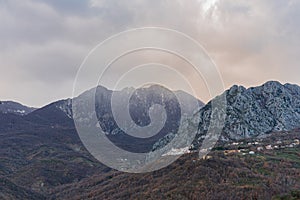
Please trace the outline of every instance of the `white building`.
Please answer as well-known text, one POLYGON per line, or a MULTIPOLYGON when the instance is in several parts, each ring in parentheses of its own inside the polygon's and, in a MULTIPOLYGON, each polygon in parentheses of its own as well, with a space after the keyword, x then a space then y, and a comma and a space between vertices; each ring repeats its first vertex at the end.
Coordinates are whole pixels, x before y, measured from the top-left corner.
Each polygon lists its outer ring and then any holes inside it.
POLYGON ((267 145, 265 148, 268 150, 273 150, 273 149, 272 145, 267 145))

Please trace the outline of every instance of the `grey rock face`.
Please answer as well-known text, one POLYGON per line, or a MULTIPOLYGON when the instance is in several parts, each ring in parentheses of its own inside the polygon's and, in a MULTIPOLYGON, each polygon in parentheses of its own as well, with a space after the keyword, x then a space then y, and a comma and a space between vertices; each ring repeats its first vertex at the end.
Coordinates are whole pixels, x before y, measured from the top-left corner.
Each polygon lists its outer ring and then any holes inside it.
MULTIPOLYGON (((260 86, 247 89, 245 87, 235 85, 223 93, 226 97, 226 108, 220 112, 226 111, 225 124, 218 128, 222 129, 222 133, 218 138, 222 141, 237 140, 254 137, 262 137, 266 136, 270 133, 284 131, 289 131, 300 127, 300 87, 296 85, 288 84, 283 85, 276 81, 271 81, 260 86)), ((218 123, 218 120, 211 122, 212 108, 212 101, 211 101, 201 109, 196 117, 200 117, 200 123, 198 129, 198 133, 192 145, 192 149, 198 149, 208 132, 210 126, 213 122, 213 126, 218 123)), ((153 150, 160 148, 171 139, 175 136, 172 135, 168 135, 159 141, 154 145, 153 150)))
MULTIPOLYGON (((247 89, 242 86, 234 86, 225 92, 227 103, 225 127, 224 125, 222 137, 224 140, 229 139, 235 140, 245 138, 260 136, 271 132, 286 131, 300 127, 300 86, 288 84, 282 85, 281 83, 274 81, 270 81, 258 87, 254 87, 247 89)), ((209 125, 210 108, 210 104, 208 104, 199 112, 202 119, 202 124, 200 124, 199 135, 205 134, 209 125)))
POLYGON ((67 116, 68 118, 72 119, 72 100, 70 99, 66 99, 68 100, 64 100, 57 104, 56 107, 57 108, 64 112, 67 116))

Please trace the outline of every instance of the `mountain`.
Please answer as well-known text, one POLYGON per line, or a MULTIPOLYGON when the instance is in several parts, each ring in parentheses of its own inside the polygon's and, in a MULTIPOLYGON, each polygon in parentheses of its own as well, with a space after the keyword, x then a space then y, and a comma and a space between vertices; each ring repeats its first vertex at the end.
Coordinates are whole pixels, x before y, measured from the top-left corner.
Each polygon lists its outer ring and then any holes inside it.
MULTIPOLYGON (((225 95, 226 99, 226 115, 225 124, 222 133, 222 140, 238 140, 255 137, 265 137, 270 133, 285 131, 290 131, 300 127, 300 86, 289 84, 284 85, 276 81, 269 81, 261 86, 253 87, 247 89, 242 86, 234 85, 222 95, 225 95)), ((208 130, 210 120, 210 116, 212 112, 211 105, 212 105, 210 101, 206 106, 201 109, 200 114, 201 121, 199 127, 199 133, 194 143, 200 143, 202 137, 208 130)))
MULTIPOLYGON (((177 129, 181 114, 181 110, 180 106, 184 106, 184 111, 188 112, 195 111, 193 105, 197 104, 199 110, 204 104, 192 96, 182 91, 177 91, 173 92, 159 85, 154 85, 147 88, 140 88, 136 90, 133 88, 126 88, 120 91, 111 91, 104 87, 100 86, 87 91, 75 98, 62 100, 57 101, 38 109, 28 108, 17 103, 11 102, 1 102, 0 122, 0 130, 5 131, 26 130, 30 130, 39 126, 50 127, 74 128, 72 108, 72 101, 79 102, 80 109, 85 110, 85 106, 89 105, 89 100, 95 98, 95 104, 92 105, 93 110, 89 113, 76 113, 76 115, 89 123, 88 126, 94 127, 100 125, 110 139, 118 145, 122 145, 126 144, 123 148, 134 148, 134 151, 149 151, 157 139, 177 129), (167 118, 165 125, 159 133, 147 141, 128 136, 118 125, 113 116, 111 102, 113 95, 117 97, 116 106, 126 106, 123 101, 127 98, 128 94, 132 94, 129 100, 129 118, 132 118, 133 122, 140 126, 147 126, 151 122, 149 110, 153 105, 158 104, 162 106, 166 110, 167 118), (97 123, 91 123, 89 118, 95 111, 97 115, 97 123), (183 105, 179 105, 178 97, 182 100, 183 105), (128 144, 134 144, 130 146, 126 145, 128 144), (87 116, 79 116, 84 114, 87 116)), ((127 110, 122 108, 122 110, 127 110)))
MULTIPOLYGON (((20 115, 20 112, 0 112, 0 132, 18 131, 29 131, 33 129, 37 129, 40 127, 45 127, 50 128, 58 126, 63 127, 74 128, 73 120, 71 114, 71 100, 70 99, 66 100, 62 100, 55 102, 43 107, 38 109, 28 108, 27 110, 29 112, 22 112, 20 115), (30 112, 28 110, 32 111, 30 112)), ((9 107, 6 105, 17 105, 17 111, 22 106, 24 110, 27 108, 17 103, 4 104, 7 109, 9 107)), ((13 111, 10 107, 8 110, 13 111)))
MULTIPOLYGON (((88 100, 95 96, 95 109, 89 113, 76 113, 77 117, 86 122, 91 123, 89 118, 96 110, 97 120, 87 126, 100 126, 106 133, 108 138, 118 146, 127 150, 135 152, 147 152, 152 149, 156 149, 169 143, 174 137, 174 135, 177 131, 181 114, 181 109, 177 98, 179 97, 184 103, 185 108, 188 112, 198 109, 188 107, 193 101, 197 101, 199 106, 199 114, 195 115, 200 118, 199 130, 193 145, 197 148, 203 139, 203 136, 207 133, 210 122, 212 110, 211 107, 213 100, 206 105, 197 100, 192 96, 182 91, 175 91, 174 93, 161 86, 154 85, 150 87, 137 89, 127 88, 121 91, 112 91, 100 86, 88 91, 73 99, 83 111, 89 103, 88 100), (116 97, 115 105, 123 105, 129 93, 132 95, 128 101, 129 103, 129 114, 134 123, 140 126, 147 126, 151 123, 149 110, 155 104, 159 104, 165 109, 167 117, 164 126, 155 136, 145 139, 133 137, 127 134, 121 129, 116 121, 111 108, 111 99, 113 95, 116 97)), ((222 141, 231 140, 237 140, 254 137, 265 137, 269 133, 284 131, 289 131, 300 127, 300 86, 289 84, 284 84, 274 81, 269 81, 261 86, 253 87, 247 89, 242 86, 235 85, 223 93, 226 98, 226 117, 224 126, 221 137, 222 141)), ((74 128, 74 123, 72 117, 72 99, 57 101, 39 109, 26 108, 20 104, 11 102, 1 102, 2 114, 0 114, 0 130, 26 130, 36 126, 63 127, 74 128), (21 115, 20 109, 27 110, 21 115), (8 112, 9 108, 12 113, 8 112)), ((132 128, 131 125, 125 129, 132 128)))
MULTIPOLYGON (((220 140, 223 141, 233 141, 256 137, 266 137, 270 133, 286 131, 291 131, 300 127, 300 86, 289 84, 282 84, 276 81, 270 81, 258 87, 253 87, 246 89, 245 87, 235 85, 211 101, 203 107, 195 117, 200 117, 200 122, 198 128, 198 132, 192 146, 193 149, 198 149, 209 129, 211 121, 212 109, 212 102, 217 101, 222 98, 226 101, 225 108, 218 111, 214 115, 225 116, 224 126, 221 131, 220 140)), ((175 137, 173 133, 167 135, 154 144, 153 150, 159 149, 175 137)), ((215 121, 222 121, 222 118, 216 118, 215 121)))
POLYGON ((26 115, 36 110, 36 108, 28 107, 16 102, 10 101, 0 101, 0 113, 4 113, 4 114, 8 113, 12 113, 18 115, 26 115))
MULTIPOLYGON (((113 119, 112 113, 110 109, 111 99, 114 92, 103 87, 99 86, 82 94, 74 100, 68 99, 55 102, 33 111, 25 115, 19 115, 12 113, 0 113, 0 178, 3 183, 0 187, 0 199, 44 199, 50 195, 55 187, 69 184, 77 182, 84 178, 98 173, 100 174, 109 172, 111 169, 98 162, 89 153, 82 144, 76 131, 72 117, 72 102, 78 100, 84 100, 94 94, 96 89, 96 105, 92 106, 96 109, 99 121, 111 140, 121 147, 126 148, 138 152, 145 151, 146 148, 151 149, 154 141, 146 142, 135 141, 127 137, 123 132, 116 133, 120 130, 113 119), (130 142, 137 142, 133 144, 130 142)), ((180 111, 175 97, 168 89, 158 86, 152 86, 154 87, 138 89, 134 94, 130 101, 130 112, 134 121, 138 124, 145 125, 150 121, 148 110, 155 103, 159 103, 167 109, 167 113, 171 116, 164 130, 168 131, 176 127, 177 120, 176 115, 180 111)), ((115 92, 121 102, 126 97, 126 93, 133 89, 123 89, 125 90, 115 92)), ((84 107, 89 102, 83 101, 80 105, 84 107)), ((188 95, 187 100, 192 101, 192 97, 188 95)), ((96 124, 88 124, 91 126, 96 126, 96 124)), ((87 117, 92 113, 88 113, 87 117)))
MULTIPOLYGON (((291 192, 300 188, 299 175, 299 146, 295 148, 285 148, 274 151, 265 150, 252 156, 239 154, 226 156, 222 151, 228 146, 219 146, 210 153, 211 159, 199 160, 198 153, 187 154, 168 167, 154 172, 143 174, 129 174, 115 171, 105 166, 90 155, 81 142, 72 119, 73 113, 88 126, 96 127, 98 123, 105 131, 109 139, 121 148, 136 152, 142 152, 149 151, 157 138, 170 136, 170 132, 176 131, 179 119, 177 115, 181 112, 178 100, 174 95, 181 96, 188 112, 190 103, 196 101, 193 97, 180 91, 172 92, 165 88, 158 86, 140 88, 134 91, 130 88, 115 92, 99 86, 82 94, 77 98, 58 101, 24 115, 19 115, 12 113, 0 113, 0 199, 250 199, 270 199, 277 195, 289 195, 297 198, 298 193, 291 192), (151 118, 150 108, 155 104, 160 104, 165 111, 167 118, 164 128, 165 132, 160 132, 158 137, 152 140, 144 141, 136 140, 125 135, 115 121, 111 109, 111 95, 117 95, 116 103, 122 105, 127 98, 127 94, 133 94, 129 101, 129 114, 135 123, 142 126, 147 126, 151 118), (74 112, 72 107, 74 102, 81 108, 91 107, 97 114, 97 123, 89 121, 91 112, 86 113, 74 112), (96 104, 89 105, 90 97, 94 97, 96 104)), ((248 143, 256 143, 251 138, 261 136, 260 145, 265 146, 281 141, 286 146, 292 143, 299 135, 299 131, 286 131, 298 126, 299 100, 300 91, 298 86, 287 84, 283 85, 277 82, 268 82, 262 86, 246 89, 240 86, 234 86, 223 94, 227 100, 225 127, 222 134, 222 139, 230 144, 235 140, 249 138, 249 141, 245 140, 242 145, 233 148, 246 148, 248 143), (273 133, 283 130, 280 137, 273 133), (262 138, 269 135, 273 137, 262 138)), ((212 111, 210 102, 202 108, 199 102, 199 111, 195 117, 200 117, 199 131, 195 143, 200 142, 207 129, 212 111)), ((251 146, 248 150, 255 150, 256 146, 251 146)))
POLYGON ((227 124, 223 132, 230 136, 230 132, 234 132, 236 136, 247 137, 257 136, 263 133, 283 131, 291 130, 300 127, 300 94, 299 96, 300 87, 295 85, 288 84, 284 85, 278 82, 272 81, 273 82, 268 82, 261 86, 247 89, 235 86, 230 89, 227 93, 228 108, 227 109, 227 124))
POLYGON ((128 151, 139 153, 149 152, 157 141, 159 139, 170 133, 177 132, 181 117, 200 109, 204 104, 192 96, 182 91, 177 91, 173 92, 164 87, 157 85, 151 85, 153 86, 135 89, 129 88, 119 91, 112 91, 100 86, 84 93, 73 100, 76 110, 74 114, 76 121, 78 121, 85 126, 90 127, 100 126, 107 136, 109 140, 119 147, 128 151), (132 130, 137 125, 143 127, 148 126, 147 131, 151 133, 158 133, 153 136, 146 138, 142 138, 134 137, 126 133, 124 130, 132 130), (166 116, 165 120, 166 120, 161 129, 155 130, 160 127, 150 125, 154 121, 159 123, 157 118, 163 118, 163 110, 152 114, 156 116, 151 119, 151 107, 155 105, 160 105, 165 112, 166 116), (91 119, 92 113, 96 112, 97 119, 91 119), (114 115, 112 108, 121 112, 114 115), (115 99, 114 103, 111 99, 115 99), (96 102, 90 102, 94 100, 96 102))
POLYGON ((34 111, 30 113, 23 117, 25 120, 42 125, 49 126, 73 127, 74 127, 74 125, 72 117, 72 100, 70 99, 65 99, 67 100, 62 100, 55 102, 52 103, 34 111))
MULTIPOLYGON (((137 89, 127 88, 121 91, 112 91, 100 86, 84 93, 73 99, 83 111, 89 103, 88 100, 95 96, 95 109, 89 113, 76 113, 76 116, 82 120, 90 123, 91 112, 96 112, 97 120, 87 125, 92 127, 99 126, 106 132, 108 138, 118 146, 124 149, 134 152, 147 152, 152 149, 158 149, 170 142, 177 131, 181 114, 180 106, 177 98, 179 97, 184 103, 185 108, 188 112, 198 109, 188 107, 193 101, 197 101, 199 106, 199 114, 195 116, 200 118, 199 130, 193 146, 198 147, 207 131, 210 124, 211 115, 212 111, 211 107, 213 100, 206 105, 197 100, 193 96, 181 91, 175 91, 174 93, 161 86, 154 85, 150 87, 137 89), (147 126, 151 123, 149 109, 155 104, 162 105, 166 112, 167 118, 163 128, 155 136, 145 139, 133 137, 127 134, 121 129, 116 121, 111 108, 111 99, 113 95, 116 97, 116 105, 122 105, 129 94, 133 94, 128 101, 129 103, 129 114, 134 123, 140 126, 147 126)), ((269 133, 284 131, 289 131, 300 127, 300 86, 289 84, 284 84, 274 81, 270 81, 258 87, 252 87, 247 89, 242 86, 235 85, 223 93, 226 98, 226 117, 224 126, 221 137, 222 141, 231 140, 237 140, 254 137, 265 137, 269 133)), ((0 114, 0 130, 26 130, 36 126, 65 127, 74 128, 74 123, 72 117, 72 99, 57 101, 39 109, 26 108, 20 104, 11 102, 1 102, 2 114, 0 114), (19 109, 26 110, 24 114, 19 109), (10 109, 11 113, 6 112, 10 109)), ((132 128, 131 125, 125 129, 132 128)))

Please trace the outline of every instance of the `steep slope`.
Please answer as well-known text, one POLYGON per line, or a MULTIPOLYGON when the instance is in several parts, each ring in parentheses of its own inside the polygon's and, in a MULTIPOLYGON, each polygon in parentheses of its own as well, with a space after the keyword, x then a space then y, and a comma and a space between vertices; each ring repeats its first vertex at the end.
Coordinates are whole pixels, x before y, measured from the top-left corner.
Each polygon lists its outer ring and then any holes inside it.
MULTIPOLYGON (((271 81, 260 86, 247 89, 242 86, 233 86, 222 95, 226 95, 227 104, 225 125, 222 132, 222 140, 236 140, 253 137, 263 137, 272 132, 289 131, 300 127, 300 86, 288 84, 283 85, 280 83, 275 81, 271 81)), ((201 109, 200 114, 201 122, 199 128, 198 140, 200 141, 201 135, 206 133, 210 122, 211 108, 211 102, 201 109)))
MULTIPOLYGON (((220 116, 224 116, 219 113, 225 111, 225 123, 220 136, 220 141, 238 140, 255 137, 266 137, 270 133, 284 131, 290 131, 300 127, 300 87, 296 85, 288 84, 283 85, 276 81, 269 81, 261 86, 248 88, 235 85, 219 96, 225 96, 226 100, 226 105, 224 109, 217 112, 216 114, 220 116)), ((198 129, 198 133, 192 145, 192 149, 198 149, 208 131, 211 122, 212 108, 212 102, 216 100, 213 99, 199 111, 199 114, 195 117, 200 117, 200 121, 198 129)), ((153 149, 154 150, 162 147, 174 137, 173 132, 154 144, 153 149)), ((216 121, 220 121, 222 120, 217 118, 216 121)))
MULTIPOLYGON (((95 89, 86 92, 73 100, 76 105, 76 110, 78 110, 75 114, 76 119, 86 126, 91 127, 98 126, 98 122, 102 129, 110 140, 116 145, 125 150, 138 153, 149 152, 157 141, 161 138, 170 133, 177 132, 181 117, 181 112, 191 112, 202 107, 203 103, 186 93, 181 91, 173 92, 164 87, 157 85, 153 85, 149 87, 136 89, 130 88, 126 88, 120 91, 112 91, 100 86, 95 89), (128 118, 132 119, 133 123, 142 127, 148 126, 151 122, 149 109, 156 104, 161 105, 166 113, 166 120, 161 130, 154 136, 145 139, 131 136, 124 131, 124 129, 132 129, 132 123, 127 123, 128 118), (116 99, 116 103, 114 104, 122 113, 116 116, 122 118, 120 122, 124 124, 124 126, 120 128, 113 114, 112 105, 111 101, 113 94, 116 99), (96 111, 97 120, 91 120, 92 113, 96 111), (94 97, 95 99, 95 108, 91 104, 94 97), (129 116, 127 117, 126 113, 129 108, 129 116), (180 104, 178 98, 180 98, 183 105, 180 104), (90 110, 87 112, 80 112, 80 111, 90 110), (127 95, 131 95, 129 99, 127 95), (185 109, 181 110, 182 107, 185 109)), ((158 113, 156 114, 160 115, 163 113, 158 113)), ((155 130, 151 131, 155 133, 155 130)))
MULTIPOLYGON (((262 151, 256 155, 251 155, 235 154, 225 155, 223 151, 219 150, 213 150, 207 159, 198 159, 198 153, 186 154, 166 168, 154 172, 141 174, 131 174, 119 172, 113 170, 104 174, 97 174, 82 180, 76 183, 57 187, 54 191, 53 198, 58 199, 176 199, 196 200, 201 199, 207 200, 232 199, 271 199, 288 194, 299 200, 300 194, 300 181, 299 176, 300 168, 300 163, 299 156, 300 150, 299 146, 295 148, 280 149, 272 151, 268 150, 262 151)), ((265 144, 269 142, 260 141, 265 144)))
POLYGON ((35 193, 29 190, 27 190, 21 187, 16 185, 8 180, 0 177, 0 191, 1 191, 0 195, 0 199, 25 199, 40 200, 45 198, 41 195, 37 193, 35 193))
POLYGON ((24 117, 25 120, 42 125, 49 126, 57 126, 70 127, 74 127, 72 116, 72 108, 71 99, 65 99, 67 100, 62 100, 52 103, 34 111, 25 116, 24 117))

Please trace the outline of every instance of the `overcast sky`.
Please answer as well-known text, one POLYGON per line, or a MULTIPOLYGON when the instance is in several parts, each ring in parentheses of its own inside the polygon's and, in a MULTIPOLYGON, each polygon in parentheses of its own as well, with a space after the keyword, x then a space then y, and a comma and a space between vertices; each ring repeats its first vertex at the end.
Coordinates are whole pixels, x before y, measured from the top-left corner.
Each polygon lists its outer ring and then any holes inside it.
MULTIPOLYGON (((155 26, 173 29, 186 33, 198 41, 207 51, 218 67, 226 88, 234 84, 249 86, 259 85, 269 80, 278 80, 283 83, 288 82, 300 84, 300 69, 299 65, 300 55, 300 1, 295 0, 172 0, 49 0, 0 0, 0 100, 14 100, 32 106, 42 106, 58 99, 71 97, 73 84, 76 73, 85 56, 100 42, 112 35, 128 29, 149 26, 155 26)), ((203 98, 204 102, 208 100, 208 96, 203 98)))

